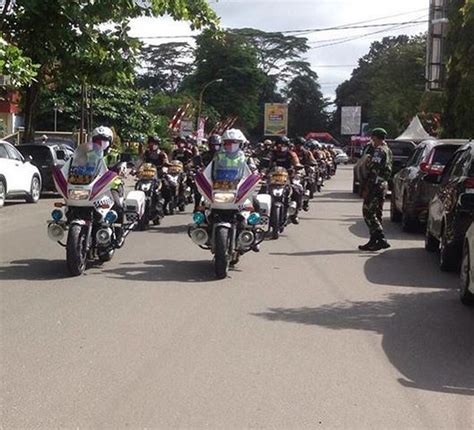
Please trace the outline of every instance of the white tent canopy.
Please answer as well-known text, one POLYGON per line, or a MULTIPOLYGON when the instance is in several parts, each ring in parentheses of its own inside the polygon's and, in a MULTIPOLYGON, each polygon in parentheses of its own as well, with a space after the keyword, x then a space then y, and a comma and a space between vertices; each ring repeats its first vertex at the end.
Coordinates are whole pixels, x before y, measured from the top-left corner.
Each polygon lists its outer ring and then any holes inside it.
POLYGON ((412 120, 410 124, 407 128, 396 140, 401 140, 420 141, 432 138, 426 131, 420 121, 417 115, 412 120))

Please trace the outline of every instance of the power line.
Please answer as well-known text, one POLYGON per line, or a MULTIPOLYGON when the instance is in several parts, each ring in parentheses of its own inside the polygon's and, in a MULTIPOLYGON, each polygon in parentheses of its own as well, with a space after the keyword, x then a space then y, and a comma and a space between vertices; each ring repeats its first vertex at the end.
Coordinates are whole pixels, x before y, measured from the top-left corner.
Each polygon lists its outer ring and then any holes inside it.
MULTIPOLYGON (((344 38, 340 39, 340 40, 335 42, 311 47, 310 50, 323 48, 333 46, 350 42, 367 37, 372 35, 377 34, 388 32, 402 28, 406 28, 413 27, 419 24, 412 24, 410 25, 404 24, 402 25, 393 26, 393 27, 389 29, 380 30, 373 32, 366 33, 361 35, 344 38)), ((421 23, 423 22, 418 22, 421 23)))

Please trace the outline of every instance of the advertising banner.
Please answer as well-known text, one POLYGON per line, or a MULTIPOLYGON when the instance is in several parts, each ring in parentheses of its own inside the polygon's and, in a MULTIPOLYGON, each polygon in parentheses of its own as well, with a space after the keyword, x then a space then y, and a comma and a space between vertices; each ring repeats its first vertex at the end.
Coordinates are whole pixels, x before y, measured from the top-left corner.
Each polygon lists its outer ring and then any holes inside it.
POLYGON ((193 122, 195 122, 191 119, 183 119, 180 124, 180 134, 183 138, 184 137, 187 135, 193 134, 194 130, 193 122))
POLYGON ((200 117, 198 120, 198 124, 197 137, 198 145, 201 144, 202 141, 204 137, 204 130, 206 119, 207 118, 200 117))
POLYGON ((348 106, 344 107, 341 107, 341 135, 359 135, 361 131, 361 114, 362 114, 360 106, 348 106))
POLYGON ((264 135, 269 136, 283 136, 288 134, 288 104, 278 103, 266 103, 265 106, 264 131, 264 135))

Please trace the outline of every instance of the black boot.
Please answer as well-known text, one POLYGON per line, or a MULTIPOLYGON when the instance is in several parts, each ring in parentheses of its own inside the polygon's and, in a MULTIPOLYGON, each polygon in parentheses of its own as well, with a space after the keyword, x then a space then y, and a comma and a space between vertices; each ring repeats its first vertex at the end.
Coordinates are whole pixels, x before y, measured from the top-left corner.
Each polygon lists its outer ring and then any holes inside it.
POLYGON ((358 247, 360 251, 374 251, 377 244, 377 239, 373 236, 371 236, 369 241, 365 244, 358 247))
POLYGON ((379 245, 379 249, 387 249, 391 247, 391 246, 386 240, 383 233, 382 233, 378 239, 377 242, 378 247, 379 245))

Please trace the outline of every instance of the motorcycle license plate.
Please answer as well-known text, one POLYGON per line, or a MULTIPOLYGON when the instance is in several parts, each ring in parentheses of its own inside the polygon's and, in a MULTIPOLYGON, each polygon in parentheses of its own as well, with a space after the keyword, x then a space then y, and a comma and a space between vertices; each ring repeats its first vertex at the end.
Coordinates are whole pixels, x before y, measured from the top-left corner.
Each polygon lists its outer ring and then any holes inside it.
POLYGON ((214 181, 213 186, 214 189, 219 190, 231 190, 235 189, 235 186, 233 182, 231 181, 214 181))

